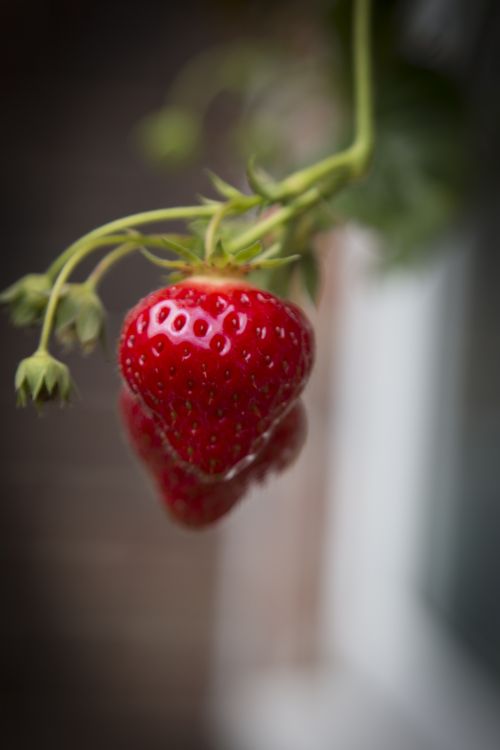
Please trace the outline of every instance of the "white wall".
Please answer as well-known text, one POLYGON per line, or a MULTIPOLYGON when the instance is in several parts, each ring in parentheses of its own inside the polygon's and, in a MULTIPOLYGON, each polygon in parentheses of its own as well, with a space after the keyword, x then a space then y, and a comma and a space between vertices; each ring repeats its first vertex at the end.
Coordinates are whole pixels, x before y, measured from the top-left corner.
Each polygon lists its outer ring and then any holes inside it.
MULTIPOLYGON (((426 604, 422 592, 426 569, 426 516, 431 502, 441 502, 440 512, 452 514, 456 429, 460 419, 462 333, 467 307, 468 256, 465 250, 441 254, 434 264, 410 273, 399 272, 377 279, 371 271, 375 249, 370 235, 351 228, 341 244, 340 331, 335 329, 335 376, 331 379, 328 463, 328 510, 325 528, 319 639, 321 657, 315 669, 265 667, 249 672, 246 679, 226 683, 215 709, 222 746, 237 750, 326 750, 335 746, 342 750, 491 750, 500 746, 500 723, 496 697, 426 604)), ((223 617, 231 609, 227 575, 223 617)), ((448 549, 443 549, 440 570, 445 572, 448 549)), ((227 547, 237 557, 228 529, 227 547)), ((223 565, 232 564, 226 554, 223 565)))

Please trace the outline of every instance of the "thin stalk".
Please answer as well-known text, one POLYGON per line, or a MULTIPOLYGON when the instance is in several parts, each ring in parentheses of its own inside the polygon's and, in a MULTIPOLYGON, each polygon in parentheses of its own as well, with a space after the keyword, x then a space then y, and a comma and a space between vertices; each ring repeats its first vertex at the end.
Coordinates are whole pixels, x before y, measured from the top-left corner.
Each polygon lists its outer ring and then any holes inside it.
POLYGON ((371 0, 356 0, 354 10, 353 38, 354 52, 354 81, 356 124, 356 134, 354 146, 358 149, 358 164, 361 168, 365 167, 371 155, 374 140, 372 75, 371 66, 371 36, 370 32, 371 20, 371 0))
POLYGON ((134 243, 127 243, 117 247, 102 258, 89 275, 85 283, 93 290, 96 290, 104 277, 111 268, 114 265, 122 259, 141 247, 134 243))
POLYGON ((348 148, 325 159, 309 167, 291 174, 277 186, 280 197, 301 193, 319 181, 346 167, 354 178, 361 176, 368 166, 373 147, 373 105, 370 28, 371 14, 371 0, 354 0, 353 9, 353 48, 355 133, 354 141, 348 148))
POLYGON ((131 248, 138 248, 146 245, 166 249, 165 244, 161 236, 142 236, 135 240, 131 236, 117 235, 110 235, 102 237, 87 238, 86 244, 79 240, 78 246, 59 272, 51 291, 43 322, 39 344, 38 351, 48 351, 48 345, 58 303, 63 287, 69 277, 79 263, 89 254, 103 247, 120 243, 123 251, 125 245, 131 248))
POLYGON ((47 275, 52 279, 56 278, 61 269, 65 264, 80 247, 86 245, 88 241, 101 237, 112 232, 146 224, 172 220, 210 217, 219 209, 220 203, 185 207, 165 208, 138 213, 109 222, 91 231, 69 246, 51 265, 47 271, 47 275))
POLYGON ((232 206, 230 201, 220 206, 211 219, 205 235, 205 260, 210 260, 215 250, 217 234, 220 225, 225 215, 230 212, 232 206))
POLYGON ((274 229, 280 226, 299 214, 306 209, 311 207, 317 203, 323 196, 321 192, 316 188, 311 188, 292 203, 284 206, 268 217, 254 225, 228 243, 226 247, 227 251, 231 253, 235 253, 262 238, 274 229))

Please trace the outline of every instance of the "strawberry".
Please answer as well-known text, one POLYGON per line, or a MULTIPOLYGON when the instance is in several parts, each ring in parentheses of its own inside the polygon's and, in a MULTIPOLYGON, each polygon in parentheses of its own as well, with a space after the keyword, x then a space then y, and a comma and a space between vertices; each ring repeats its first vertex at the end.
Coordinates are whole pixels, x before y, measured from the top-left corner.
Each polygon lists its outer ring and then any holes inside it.
POLYGON ((119 399, 121 417, 131 446, 151 475, 161 498, 171 516, 181 524, 192 527, 203 527, 215 522, 228 512, 243 496, 253 483, 263 483, 272 471, 281 472, 296 458, 304 442, 306 429, 305 410, 300 402, 296 403, 276 427, 261 453, 240 472, 230 479, 219 479, 203 481, 189 470, 179 465, 165 445, 156 420, 145 409, 127 387, 123 387, 119 399))
POLYGON ((198 473, 199 477, 225 477, 238 472, 261 450, 271 429, 299 397, 307 381, 313 364, 314 342, 312 329, 304 314, 294 305, 244 282, 227 279, 195 277, 152 293, 140 301, 128 314, 123 325, 119 348, 119 361, 122 374, 130 388, 157 419, 167 447, 178 462, 198 473))

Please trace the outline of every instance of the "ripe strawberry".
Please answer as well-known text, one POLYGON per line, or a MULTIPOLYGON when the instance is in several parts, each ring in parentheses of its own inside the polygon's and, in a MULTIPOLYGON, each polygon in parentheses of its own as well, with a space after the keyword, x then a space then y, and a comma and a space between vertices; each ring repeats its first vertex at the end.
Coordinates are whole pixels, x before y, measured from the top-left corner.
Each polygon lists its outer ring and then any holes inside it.
POLYGON ((183 525, 194 527, 202 527, 213 523, 227 513, 254 483, 263 483, 272 471, 281 472, 296 458, 305 440, 306 427, 305 410, 300 402, 296 403, 276 427, 261 453, 238 474, 230 479, 219 479, 204 481, 180 465, 166 448, 157 424, 127 387, 123 387, 119 399, 119 406, 123 423, 131 446, 153 478, 162 500, 172 517, 183 525))
POLYGON ((198 471, 200 476, 226 476, 242 469, 249 460, 262 449, 269 431, 297 399, 304 388, 313 364, 314 338, 309 322, 296 306, 246 283, 227 279, 220 280, 199 277, 153 292, 138 303, 126 317, 120 338, 119 358, 122 374, 129 386, 157 418, 166 442, 176 459, 198 471))

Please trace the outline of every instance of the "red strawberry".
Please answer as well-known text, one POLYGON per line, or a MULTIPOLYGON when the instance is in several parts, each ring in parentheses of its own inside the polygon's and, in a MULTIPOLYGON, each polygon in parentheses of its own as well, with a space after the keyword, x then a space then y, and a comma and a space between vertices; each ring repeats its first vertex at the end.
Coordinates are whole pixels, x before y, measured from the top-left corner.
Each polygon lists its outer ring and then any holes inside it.
POLYGON ((154 418, 148 415, 137 398, 125 386, 121 391, 119 403, 123 423, 132 447, 152 476, 159 491, 162 500, 173 518, 184 525, 195 527, 202 527, 213 523, 227 513, 255 482, 263 483, 272 471, 281 472, 296 458, 304 442, 306 430, 305 410, 300 402, 296 403, 276 427, 261 453, 239 473, 231 479, 215 479, 204 482, 187 469, 179 465, 165 447, 164 442, 154 418))
POLYGON ((223 476, 239 471, 262 447, 269 431, 297 399, 302 391, 312 368, 314 343, 311 326, 299 308, 271 294, 239 281, 197 277, 154 292, 140 301, 126 317, 120 341, 119 358, 122 374, 130 387, 158 419, 167 444, 175 457, 204 476, 223 476))

